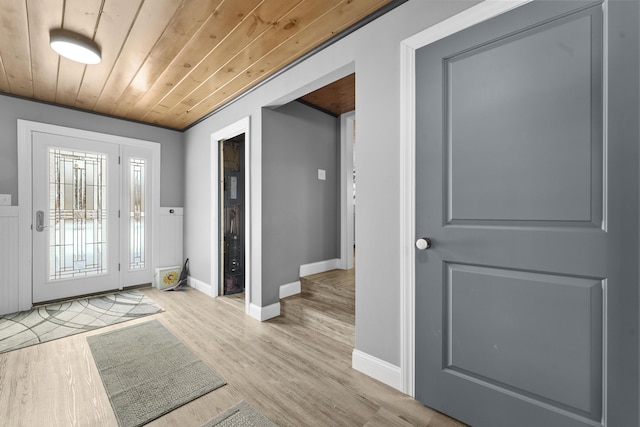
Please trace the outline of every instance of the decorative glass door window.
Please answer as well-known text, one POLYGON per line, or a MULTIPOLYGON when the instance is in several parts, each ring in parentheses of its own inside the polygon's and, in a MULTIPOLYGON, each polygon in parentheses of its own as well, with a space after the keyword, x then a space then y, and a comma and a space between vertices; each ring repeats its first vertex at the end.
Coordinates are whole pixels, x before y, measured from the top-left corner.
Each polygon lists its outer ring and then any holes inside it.
POLYGON ((145 269, 145 159, 131 158, 129 161, 129 197, 129 269, 134 270, 145 269))
POLYGON ((96 153, 88 153, 50 148, 49 153, 49 273, 49 281, 107 274, 107 175, 107 155, 96 153))

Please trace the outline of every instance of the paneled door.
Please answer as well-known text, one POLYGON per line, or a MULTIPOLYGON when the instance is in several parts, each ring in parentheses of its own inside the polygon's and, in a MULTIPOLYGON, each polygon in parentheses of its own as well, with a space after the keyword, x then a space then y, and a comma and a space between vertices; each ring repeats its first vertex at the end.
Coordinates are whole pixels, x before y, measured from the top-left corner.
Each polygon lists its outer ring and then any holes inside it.
POLYGON ((415 322, 416 398, 426 405, 477 427, 518 427, 638 426, 638 2, 575 1, 536 1, 416 50, 416 317, 415 322))
POLYGON ((100 292, 120 287, 119 265, 119 220, 118 215, 120 200, 119 145, 46 133, 34 132, 33 137, 33 268, 33 303, 41 302, 100 292))

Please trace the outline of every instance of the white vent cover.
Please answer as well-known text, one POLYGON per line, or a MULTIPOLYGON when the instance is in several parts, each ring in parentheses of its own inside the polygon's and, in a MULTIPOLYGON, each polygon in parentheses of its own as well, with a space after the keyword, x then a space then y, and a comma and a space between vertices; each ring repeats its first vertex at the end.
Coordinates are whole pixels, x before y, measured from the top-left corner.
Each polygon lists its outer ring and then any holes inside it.
POLYGON ((161 290, 174 286, 178 283, 182 267, 180 266, 174 266, 172 267, 168 267, 156 268, 154 277, 155 281, 155 287, 161 290))

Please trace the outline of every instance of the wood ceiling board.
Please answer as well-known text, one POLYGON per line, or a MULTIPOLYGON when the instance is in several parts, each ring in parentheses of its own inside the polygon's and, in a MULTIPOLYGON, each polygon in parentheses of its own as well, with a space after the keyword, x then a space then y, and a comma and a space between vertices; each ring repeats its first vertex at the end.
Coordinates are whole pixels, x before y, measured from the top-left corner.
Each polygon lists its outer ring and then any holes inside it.
POLYGON ((96 103, 95 110, 107 114, 112 114, 121 96, 132 81, 140 68, 173 18, 180 3, 174 0, 155 0, 151 1, 144 1, 120 54, 103 90, 96 103))
POLYGON ((49 46, 50 38, 48 30, 62 27, 63 0, 47 0, 47 7, 42 7, 42 0, 27 0, 26 4, 29 29, 29 40, 31 55, 31 67, 33 79, 34 98, 46 102, 54 102, 57 88, 58 54, 49 46))
POLYGON ((2 0, 2 9, 0 35, 0 53, 2 57, 8 83, 11 93, 25 97, 33 97, 33 89, 31 67, 30 48, 28 40, 29 31, 26 10, 26 5, 24 0, 2 0))
MULTIPOLYGON (((142 120, 144 115, 166 95, 176 83, 180 81, 188 75, 192 62, 199 62, 201 57, 205 56, 207 52, 191 40, 182 46, 181 45, 178 54, 167 62, 163 63, 159 61, 153 68, 158 74, 157 78, 152 79, 151 87, 138 99, 138 95, 134 93, 133 100, 136 104, 127 112, 127 118, 135 120, 142 120)), ((216 38, 209 31, 209 27, 213 27, 212 21, 218 13, 214 11, 198 30, 193 37, 194 40, 210 37, 210 42, 216 38)), ((149 59, 154 62, 157 57, 153 52, 149 59)))
POLYGON ((99 64, 88 66, 75 102, 75 107, 93 110, 122 50, 128 35, 141 6, 143 0, 107 0, 104 5, 96 33, 95 40, 110 40, 102 48, 102 60, 99 64))
POLYGON ((55 103, 66 105, 75 105, 77 97, 85 71, 86 65, 75 62, 63 57, 59 57, 59 67, 58 76, 65 76, 62 78, 58 78, 58 82, 56 90, 55 103))
POLYGON ((205 83, 189 96, 200 102, 178 102, 166 119, 175 126, 184 127, 184 123, 191 122, 199 119, 240 92, 273 74, 283 64, 289 63, 293 59, 288 52, 279 50, 288 44, 294 47, 295 53, 302 53, 306 46, 298 44, 299 35, 327 17, 330 11, 334 10, 347 0, 335 0, 318 3, 314 2, 304 2, 288 14, 263 37, 247 47, 217 72, 212 74, 205 83))
POLYGON ((75 0, 1 0, 0 8, 0 91, 13 95, 182 130, 266 80, 325 43, 334 35, 377 10, 388 11, 406 0, 75 0), (95 40, 102 49, 103 60, 100 64, 85 66, 61 58, 49 48, 49 30, 60 27, 78 32, 95 40))
POLYGON ((153 114, 161 118, 168 109, 169 102, 168 99, 183 81, 191 79, 193 70, 201 64, 228 34, 234 30, 241 19, 237 15, 243 15, 252 9, 259 1, 245 2, 233 2, 225 1, 208 17, 200 28, 191 39, 169 64, 164 64, 165 70, 158 79, 154 82, 149 90, 128 114, 128 118, 145 121, 148 114, 153 114))
MULTIPOLYGON (((102 5, 102 0, 65 0, 64 5, 63 23, 62 27, 63 29, 75 32, 89 39, 93 39, 100 17, 102 5)), ((75 105, 78 94, 85 72, 87 65, 76 62, 60 56, 58 63, 58 81, 56 93, 55 102, 65 105, 75 105)))
POLYGON ((202 46, 206 44, 211 44, 212 40, 209 33, 212 26, 211 22, 223 0, 213 0, 202 2, 190 1, 183 3, 176 13, 175 17, 139 70, 131 85, 126 89, 114 114, 134 119, 141 120, 144 115, 166 92, 171 87, 188 73, 187 64, 195 58, 204 54, 202 46), (177 74, 171 75, 174 70, 177 74))
POLYGON ((167 117, 167 123, 177 128, 183 128, 198 120, 250 88, 260 81, 274 73, 315 47, 321 42, 329 40, 333 36, 369 15, 387 3, 387 0, 369 1, 357 1, 345 0, 329 10, 279 45, 248 68, 244 69, 226 84, 213 92, 210 88, 203 89, 201 93, 194 94, 194 98, 202 98, 203 102, 191 108, 181 105, 185 111, 177 120, 172 116, 167 117), (331 29, 327 26, 326 22, 332 22, 331 29), (211 95, 205 94, 208 89, 211 95))
POLYGON ((9 82, 8 82, 6 73, 2 57, 2 55, 0 55, 0 91, 6 92, 9 93, 10 91, 9 82))
POLYGON ((328 85, 310 93, 300 98, 304 103, 310 104, 320 109, 338 116, 347 112, 355 110, 355 73, 354 73, 328 85))
MULTIPOLYGON (((215 36, 219 41, 198 64, 194 64, 189 70, 188 75, 173 86, 168 94, 148 111, 159 112, 156 105, 168 106, 170 112, 174 105, 188 103, 188 99, 193 92, 200 87, 213 75, 227 68, 227 62, 245 46, 251 43, 254 38, 258 37, 271 27, 273 23, 287 10, 283 11, 281 6, 272 1, 263 3, 256 1, 251 4, 257 7, 250 10, 243 10, 229 11, 226 17, 221 13, 217 16, 225 22, 234 22, 232 18, 235 15, 238 19, 237 24, 232 28, 228 29, 226 36, 221 36, 218 31, 215 36)), ((291 2, 295 4, 300 2, 291 2)))

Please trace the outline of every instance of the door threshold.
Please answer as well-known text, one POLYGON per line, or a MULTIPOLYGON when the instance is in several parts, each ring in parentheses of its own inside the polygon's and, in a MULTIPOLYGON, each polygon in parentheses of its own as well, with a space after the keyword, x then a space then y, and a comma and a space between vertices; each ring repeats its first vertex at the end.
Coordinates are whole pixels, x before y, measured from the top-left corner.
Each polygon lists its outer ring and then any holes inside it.
POLYGON ((99 292, 80 295, 67 298, 63 298, 39 302, 32 305, 32 309, 60 303, 74 301, 82 299, 113 294, 126 291, 137 289, 148 288, 152 287, 152 283, 146 283, 135 285, 127 286, 120 289, 114 289, 106 291, 99 292))

